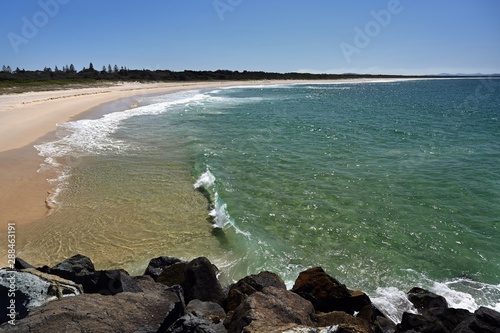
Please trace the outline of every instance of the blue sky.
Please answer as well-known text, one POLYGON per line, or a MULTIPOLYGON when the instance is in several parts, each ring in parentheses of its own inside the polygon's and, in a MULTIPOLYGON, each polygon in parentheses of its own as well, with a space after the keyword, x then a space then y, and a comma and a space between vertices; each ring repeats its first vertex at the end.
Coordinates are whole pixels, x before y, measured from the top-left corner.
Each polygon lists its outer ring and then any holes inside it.
POLYGON ((2 2, 2 18, 0 22, 0 65, 30 69, 54 68, 73 63, 78 70, 92 62, 97 70, 108 64, 128 67, 132 69, 211 70, 221 69, 284 72, 304 71, 311 72, 343 73, 347 72, 397 74, 475 73, 500 73, 500 1, 495 0, 195 0, 9 0, 2 2))

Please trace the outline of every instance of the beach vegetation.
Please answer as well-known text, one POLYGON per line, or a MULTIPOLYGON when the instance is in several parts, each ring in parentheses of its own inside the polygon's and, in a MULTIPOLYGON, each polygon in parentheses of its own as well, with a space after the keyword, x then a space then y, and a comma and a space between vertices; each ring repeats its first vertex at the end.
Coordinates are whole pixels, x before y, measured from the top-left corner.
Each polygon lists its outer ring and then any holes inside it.
MULTIPOLYGON (((50 67, 46 67, 42 70, 28 70, 17 68, 13 71, 9 65, 3 65, 0 75, 0 93, 7 93, 37 90, 46 90, 73 84, 77 85, 88 84, 111 84, 119 82, 185 82, 234 81, 263 80, 327 80, 361 78, 408 78, 413 76, 391 75, 353 74, 349 73, 339 74, 317 74, 292 72, 288 73, 281 73, 258 71, 238 71, 226 70, 202 71, 186 70, 182 71, 137 69, 130 69, 125 66, 111 65, 103 66, 101 71, 95 70, 94 65, 90 62, 88 68, 84 67, 81 71, 77 71, 73 64, 63 66, 61 71, 56 64, 53 71, 50 67)), ((431 76, 418 76, 422 77, 433 77, 431 76)))

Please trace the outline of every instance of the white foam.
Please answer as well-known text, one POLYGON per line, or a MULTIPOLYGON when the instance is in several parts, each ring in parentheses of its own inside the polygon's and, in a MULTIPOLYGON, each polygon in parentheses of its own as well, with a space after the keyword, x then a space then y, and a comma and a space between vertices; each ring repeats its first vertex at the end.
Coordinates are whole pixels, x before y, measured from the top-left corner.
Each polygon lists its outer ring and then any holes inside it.
POLYGON ((212 193, 213 199, 212 206, 213 204, 213 209, 209 212, 209 216, 211 216, 213 221, 213 228, 219 228, 225 230, 232 227, 236 232, 246 236, 250 238, 250 233, 243 231, 237 227, 230 215, 227 208, 227 204, 220 198, 215 182, 216 182, 216 177, 212 173, 208 166, 205 172, 201 175, 195 183, 193 188, 198 189, 203 188, 212 193))
POLYGON ((194 185, 194 188, 199 189, 197 188, 206 187, 212 186, 215 183, 216 179, 214 175, 212 174, 208 168, 207 168, 206 172, 201 175, 198 179, 194 185))
POLYGON ((150 104, 107 114, 98 119, 84 119, 76 121, 58 124, 57 135, 59 139, 34 146, 41 156, 45 157, 44 164, 40 166, 39 171, 54 170, 60 175, 56 178, 48 180, 52 184, 56 184, 56 188, 48 199, 49 204, 56 206, 58 195, 67 184, 70 173, 69 167, 58 162, 58 158, 70 157, 93 156, 103 154, 120 154, 134 148, 133 143, 113 138, 112 134, 116 132, 125 120, 135 116, 160 114, 169 111, 172 107, 208 99, 209 95, 201 94, 197 90, 193 91, 164 95, 144 100, 150 104))
POLYGON ((370 295, 370 299, 372 300, 372 303, 390 319, 394 322, 397 323, 401 322, 401 319, 404 312, 417 313, 417 312, 413 305, 407 298, 406 293, 402 291, 395 287, 385 287, 387 288, 378 287, 375 292, 374 295, 370 295))
POLYGON ((429 287, 429 290, 444 297, 447 301, 450 307, 465 309, 471 312, 473 312, 481 306, 489 307, 497 311, 500 310, 500 285, 494 285, 471 280, 464 278, 458 278, 443 283, 437 282, 433 282, 433 285, 429 287))

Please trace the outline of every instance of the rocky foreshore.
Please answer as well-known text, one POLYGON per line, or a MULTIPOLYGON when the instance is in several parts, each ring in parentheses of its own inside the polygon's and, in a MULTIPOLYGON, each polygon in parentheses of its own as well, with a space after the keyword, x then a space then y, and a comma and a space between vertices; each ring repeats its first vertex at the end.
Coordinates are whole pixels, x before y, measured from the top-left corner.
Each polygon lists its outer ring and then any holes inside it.
POLYGON ((248 276, 229 286, 222 286, 217 278, 218 270, 207 258, 201 257, 188 262, 172 257, 152 258, 143 276, 130 276, 125 270, 95 270, 92 260, 82 255, 76 255, 52 267, 36 268, 18 258, 13 269, 5 268, 0 270, 0 332, 91 332, 170 333, 193 332, 200 333, 267 332, 291 332, 318 333, 322 332, 379 333, 397 332, 500 333, 500 313, 483 306, 473 313, 466 310, 450 308, 443 297, 417 287, 410 290, 407 296, 419 313, 404 313, 400 323, 394 323, 373 305, 368 295, 361 291, 351 290, 329 275, 320 267, 314 267, 300 273, 292 289, 288 291, 284 282, 276 273, 266 272, 248 276))

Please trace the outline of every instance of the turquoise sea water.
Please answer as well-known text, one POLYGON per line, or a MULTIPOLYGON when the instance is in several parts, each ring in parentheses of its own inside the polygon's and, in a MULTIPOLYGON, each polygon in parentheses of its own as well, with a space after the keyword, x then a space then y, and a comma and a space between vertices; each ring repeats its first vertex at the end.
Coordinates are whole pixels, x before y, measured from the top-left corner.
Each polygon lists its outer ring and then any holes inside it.
POLYGON ((137 99, 135 107, 121 106, 107 115, 60 125, 58 140, 36 146, 48 159, 45 168, 58 168, 62 176, 53 182, 58 188, 55 213, 36 227, 31 238, 24 240, 21 253, 32 261, 55 260, 78 252, 89 255, 101 268, 122 266, 139 274, 149 259, 160 254, 187 258, 205 255, 224 271, 222 278, 229 282, 263 270, 273 271, 283 276, 290 286, 299 272, 311 266, 320 266, 350 288, 365 290, 377 305, 397 320, 402 311, 410 309, 403 296, 412 286, 422 286, 444 295, 452 305, 474 310, 482 304, 500 310, 500 79, 457 79, 337 84, 313 84, 245 87, 188 92, 137 99))

